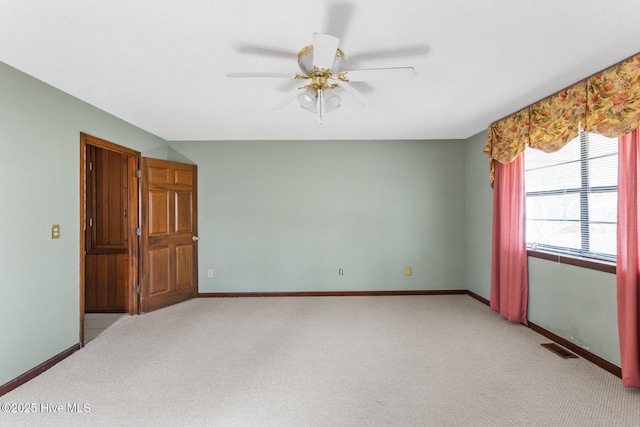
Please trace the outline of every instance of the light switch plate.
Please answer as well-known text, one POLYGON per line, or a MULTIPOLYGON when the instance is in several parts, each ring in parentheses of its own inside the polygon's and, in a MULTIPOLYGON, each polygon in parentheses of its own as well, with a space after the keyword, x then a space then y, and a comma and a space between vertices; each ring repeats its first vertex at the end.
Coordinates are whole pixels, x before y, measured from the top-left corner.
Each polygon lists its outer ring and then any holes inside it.
POLYGON ((54 239, 59 239, 60 237, 60 225, 58 224, 53 224, 51 228, 51 238, 54 239))
POLYGON ((410 276, 412 275, 412 271, 411 267, 406 267, 405 270, 405 274, 406 276, 410 276))

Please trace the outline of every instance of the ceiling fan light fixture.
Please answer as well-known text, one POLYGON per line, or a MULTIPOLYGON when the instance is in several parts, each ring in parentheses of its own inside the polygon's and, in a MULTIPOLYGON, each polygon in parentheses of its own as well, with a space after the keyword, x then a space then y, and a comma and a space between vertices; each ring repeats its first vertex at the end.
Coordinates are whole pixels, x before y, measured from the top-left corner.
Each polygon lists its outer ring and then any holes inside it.
POLYGON ((299 103, 302 108, 313 113, 317 112, 316 111, 317 97, 317 93, 316 89, 309 87, 305 91, 300 93, 297 97, 299 103))
POLYGON ((334 111, 339 108, 340 108, 341 104, 341 97, 335 94, 329 94, 328 97, 325 93, 324 104, 324 108, 327 113, 334 111))

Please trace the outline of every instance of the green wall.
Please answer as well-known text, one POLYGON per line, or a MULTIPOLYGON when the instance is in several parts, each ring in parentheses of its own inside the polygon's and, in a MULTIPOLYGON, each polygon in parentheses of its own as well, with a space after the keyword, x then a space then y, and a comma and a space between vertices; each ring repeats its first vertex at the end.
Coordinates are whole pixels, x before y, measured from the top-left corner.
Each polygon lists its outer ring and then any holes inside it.
POLYGON ((529 310, 528 317, 530 321, 582 347, 615 365, 620 366, 619 342, 617 324, 616 275, 612 274, 529 257, 529 310))
POLYGON ((201 292, 251 292, 466 289, 465 258, 465 174, 450 165, 464 164, 465 146, 464 141, 241 141, 171 142, 172 151, 199 164, 199 286, 201 292), (404 267, 412 267, 412 276, 405 276, 404 267), (212 278, 207 277, 207 269, 215 271, 212 278), (340 268, 345 272, 343 276, 337 275, 340 268))
POLYGON ((0 214, 0 337, 2 341, 0 355, 0 386, 77 343, 79 328, 79 134, 85 132, 143 152, 164 147, 165 142, 0 62, 0 193, 3 199, 0 214), (50 231, 51 224, 61 224, 61 239, 51 240, 50 231))
POLYGON ((466 140, 465 176, 466 208, 466 234, 467 262, 466 266, 467 284, 468 289, 486 299, 490 299, 491 258, 493 194, 489 182, 489 175, 488 160, 483 151, 486 140, 486 130, 466 140))

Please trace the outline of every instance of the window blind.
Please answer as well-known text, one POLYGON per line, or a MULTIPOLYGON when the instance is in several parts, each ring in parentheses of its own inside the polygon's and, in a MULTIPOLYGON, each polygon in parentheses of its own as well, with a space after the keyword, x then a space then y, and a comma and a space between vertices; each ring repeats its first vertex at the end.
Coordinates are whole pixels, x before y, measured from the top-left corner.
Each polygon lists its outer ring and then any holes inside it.
POLYGON ((527 148, 525 154, 526 228, 526 239, 528 246, 532 248, 573 255, 609 260, 615 260, 616 250, 617 176, 617 162, 618 142, 617 138, 609 138, 596 134, 582 132, 559 151, 552 153, 545 153, 539 150, 527 148))

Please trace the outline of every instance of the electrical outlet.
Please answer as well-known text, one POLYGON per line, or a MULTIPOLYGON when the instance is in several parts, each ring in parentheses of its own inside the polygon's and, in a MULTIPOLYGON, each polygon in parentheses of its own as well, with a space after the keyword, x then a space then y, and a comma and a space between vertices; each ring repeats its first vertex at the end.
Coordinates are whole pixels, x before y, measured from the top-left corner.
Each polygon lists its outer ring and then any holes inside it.
POLYGON ((341 276, 344 275, 344 272, 342 268, 340 268, 339 271, 339 273, 337 273, 341 276))
POLYGON ((207 272, 207 276, 208 278, 212 278, 213 276, 213 269, 208 269, 207 272))
POLYGON ((51 238, 54 239, 59 239, 60 237, 60 225, 58 224, 53 224, 51 228, 51 238))
POLYGON ((412 275, 412 271, 411 267, 406 267, 405 270, 405 274, 406 276, 410 276, 412 275))

